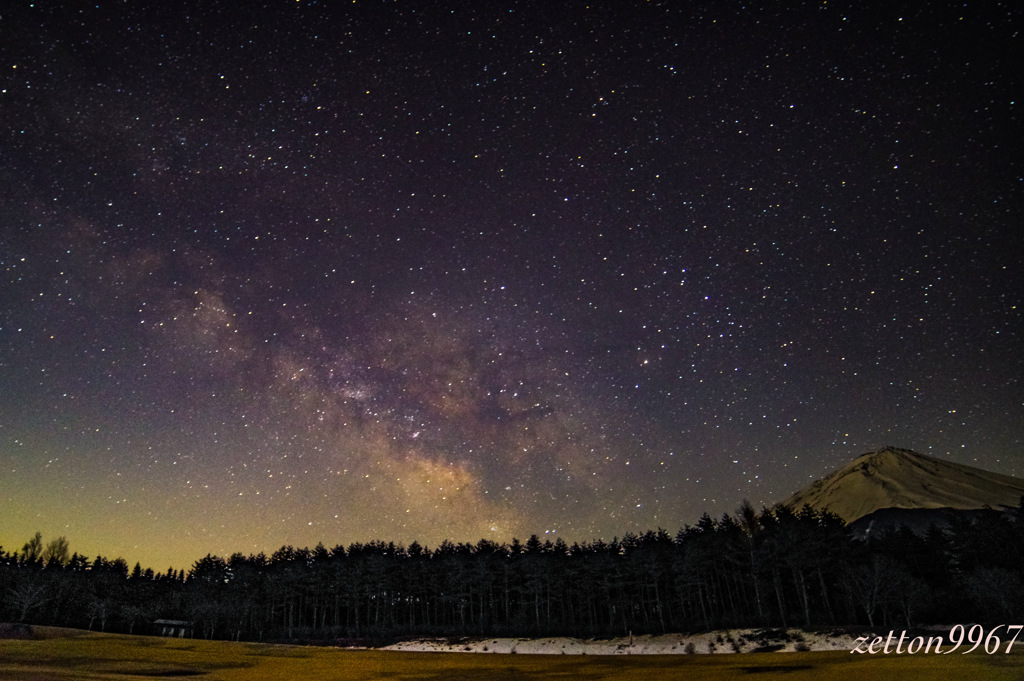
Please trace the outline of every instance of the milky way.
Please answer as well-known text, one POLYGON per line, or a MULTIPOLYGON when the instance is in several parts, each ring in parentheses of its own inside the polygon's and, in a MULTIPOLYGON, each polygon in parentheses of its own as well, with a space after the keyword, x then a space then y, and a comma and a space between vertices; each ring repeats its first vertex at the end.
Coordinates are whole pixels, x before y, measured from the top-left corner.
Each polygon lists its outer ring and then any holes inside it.
POLYGON ((1023 475, 1019 258, 1022 175, 1018 108, 1022 12, 1010 3, 805 3, 793 9, 766 3, 620 3, 611 8, 525 3, 268 3, 241 11, 221 3, 101 3, 74 8, 18 1, 0 19, 4 51, 0 92, 0 544, 13 551, 34 533, 68 536, 72 550, 184 568, 203 555, 380 539, 428 544, 549 534, 580 541, 684 524, 734 510, 743 499, 769 505, 865 451, 891 444, 1011 475, 1023 475))

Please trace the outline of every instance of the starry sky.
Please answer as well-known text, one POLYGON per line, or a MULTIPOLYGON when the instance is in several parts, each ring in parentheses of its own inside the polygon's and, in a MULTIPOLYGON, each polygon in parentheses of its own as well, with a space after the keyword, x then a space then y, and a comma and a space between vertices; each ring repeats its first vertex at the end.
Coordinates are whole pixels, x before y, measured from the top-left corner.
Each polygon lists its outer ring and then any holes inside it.
POLYGON ((866 451, 889 445, 1024 477, 1020 259, 1022 179, 1019 104, 1022 8, 1013 2, 382 2, 149 2, 11 2, 0 15, 0 545, 14 551, 36 532, 68 536, 72 550, 181 569, 204 555, 383 539, 406 544, 561 537, 570 543, 694 523, 702 513, 732 513, 744 498, 768 506, 866 451))

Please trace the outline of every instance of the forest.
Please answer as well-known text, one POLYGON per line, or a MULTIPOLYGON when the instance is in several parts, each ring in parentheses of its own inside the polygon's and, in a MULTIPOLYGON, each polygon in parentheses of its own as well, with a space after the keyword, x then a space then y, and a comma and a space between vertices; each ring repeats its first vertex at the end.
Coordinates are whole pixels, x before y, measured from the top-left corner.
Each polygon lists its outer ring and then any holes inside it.
POLYGON ((0 620, 128 633, 155 633, 155 620, 184 620, 194 638, 339 644, 394 641, 409 637, 571 636, 582 638, 750 627, 910 626, 955 622, 1012 623, 1024 617, 1024 498, 1020 507, 1009 512, 989 510, 970 518, 950 515, 948 525, 919 535, 905 528, 856 537, 838 516, 806 507, 798 512, 782 507, 757 511, 746 501, 734 514, 703 518, 673 535, 662 529, 605 541, 568 544, 532 536, 525 542, 443 543, 435 548, 378 541, 309 549, 284 546, 270 555, 206 555, 189 569, 156 573, 120 559, 88 558, 72 552, 64 536, 46 543, 38 532, 19 552, 0 551, 0 620))

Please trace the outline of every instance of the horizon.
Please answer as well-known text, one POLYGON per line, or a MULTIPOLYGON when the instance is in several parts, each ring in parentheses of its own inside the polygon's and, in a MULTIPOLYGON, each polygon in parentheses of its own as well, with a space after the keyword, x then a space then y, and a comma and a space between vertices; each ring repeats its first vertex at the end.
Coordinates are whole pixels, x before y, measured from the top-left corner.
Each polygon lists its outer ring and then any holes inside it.
MULTIPOLYGON (((285 543, 270 550, 248 551, 206 552, 182 567, 173 562, 163 569, 113 553, 85 553, 76 549, 72 537, 58 536, 68 540, 70 555, 77 555, 88 560, 91 565, 97 557, 112 561, 122 560, 131 572, 137 564, 143 571, 152 570, 154 574, 166 575, 171 570, 187 575, 195 565, 207 557, 221 558, 227 561, 236 554, 248 559, 262 555, 269 559, 279 550, 289 548, 299 551, 313 551, 320 545, 330 552, 340 547, 348 552, 351 547, 378 543, 395 546, 399 551, 407 551, 412 544, 417 544, 426 552, 434 552, 444 544, 475 547, 484 542, 491 542, 503 549, 510 548, 517 544, 522 546, 535 537, 543 543, 556 545, 561 539, 569 550, 576 546, 583 547, 602 543, 609 544, 619 542, 628 537, 639 537, 663 531, 674 539, 686 529, 695 527, 697 522, 706 514, 717 522, 725 515, 735 516, 735 512, 712 516, 706 512, 691 523, 687 523, 674 530, 661 527, 625 532, 608 537, 594 537, 587 539, 566 540, 553 534, 531 534, 522 538, 517 536, 501 541, 482 536, 473 540, 458 540, 446 538, 434 544, 430 544, 414 539, 406 543, 378 537, 371 539, 346 542, 326 542, 321 540, 311 545, 285 543)), ((22 554, 23 548, 12 550, 0 542, 0 549, 11 555, 22 554)), ((43 545, 59 537, 49 537, 41 532, 43 545)), ((775 509, 777 505, 772 507, 764 506, 758 509, 758 513, 775 509)))
MULTIPOLYGON (((532 533, 523 537, 515 536, 502 540, 491 537, 480 537, 473 539, 456 539, 448 536, 432 544, 415 538, 405 541, 377 537, 347 541, 327 541, 320 539, 314 544, 303 545, 287 542, 275 547, 264 547, 257 550, 208 551, 181 567, 172 560, 165 569, 158 569, 153 565, 146 565, 140 560, 130 560, 122 555, 79 551, 74 547, 72 538, 59 535, 71 544, 70 552, 92 561, 99 557, 109 560, 124 560, 130 571, 137 564, 144 570, 150 569, 156 574, 166 574, 171 570, 188 572, 203 558, 213 556, 227 560, 236 555, 252 558, 261 555, 269 558, 281 549, 290 548, 300 551, 312 551, 321 546, 332 552, 340 547, 347 552, 354 546, 378 543, 395 546, 399 551, 405 551, 416 543, 426 552, 431 552, 446 543, 462 546, 477 546, 483 542, 491 542, 504 549, 512 547, 518 542, 521 546, 535 537, 547 544, 562 541, 569 550, 577 546, 619 542, 631 536, 640 537, 653 533, 666 532, 675 539, 683 532, 694 527, 706 516, 717 522, 727 515, 737 519, 741 506, 750 501, 744 498, 731 510, 714 515, 706 511, 691 522, 686 522, 675 528, 661 526, 628 530, 608 537, 604 536, 568 539, 553 532, 541 534, 532 533)), ((956 463, 910 450, 888 445, 879 449, 857 455, 847 465, 832 471, 782 500, 758 507, 751 505, 758 514, 763 514, 785 505, 795 512, 800 510, 791 500, 795 497, 810 490, 814 485, 851 466, 853 462, 864 457, 890 452, 922 456, 946 463, 956 463)), ((809 505, 813 510, 837 513, 832 509, 836 501, 824 508, 805 499, 800 508, 809 505)), ((0 540, 0 549, 12 555, 19 553, 24 549, 12 550, 0 540)), ((838 514, 847 526, 869 514, 850 519, 838 514)), ((55 537, 48 537, 41 532, 44 546, 55 537)), ((989 508, 988 503, 975 508, 989 508)), ((1023 483, 1024 478, 1013 478, 1023 483)), ((983 469, 977 469, 987 473, 994 473, 983 469)), ((891 507, 883 507, 878 510, 884 510, 891 507)))

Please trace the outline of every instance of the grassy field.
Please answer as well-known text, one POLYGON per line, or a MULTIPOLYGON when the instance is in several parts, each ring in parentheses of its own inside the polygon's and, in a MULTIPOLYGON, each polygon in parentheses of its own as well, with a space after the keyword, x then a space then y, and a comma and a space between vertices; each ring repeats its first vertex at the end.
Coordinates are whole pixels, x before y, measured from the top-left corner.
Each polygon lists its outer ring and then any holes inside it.
POLYGON ((914 656, 852 655, 846 652, 826 652, 659 656, 588 656, 419 653, 284 646, 100 634, 38 627, 35 640, 0 640, 0 679, 6 681, 138 681, 142 679, 195 679, 205 681, 260 681, 298 679, 328 681, 384 679, 469 680, 505 681, 515 679, 669 680, 784 679, 788 681, 853 680, 994 680, 1018 681, 1024 678, 1024 653, 914 656))

